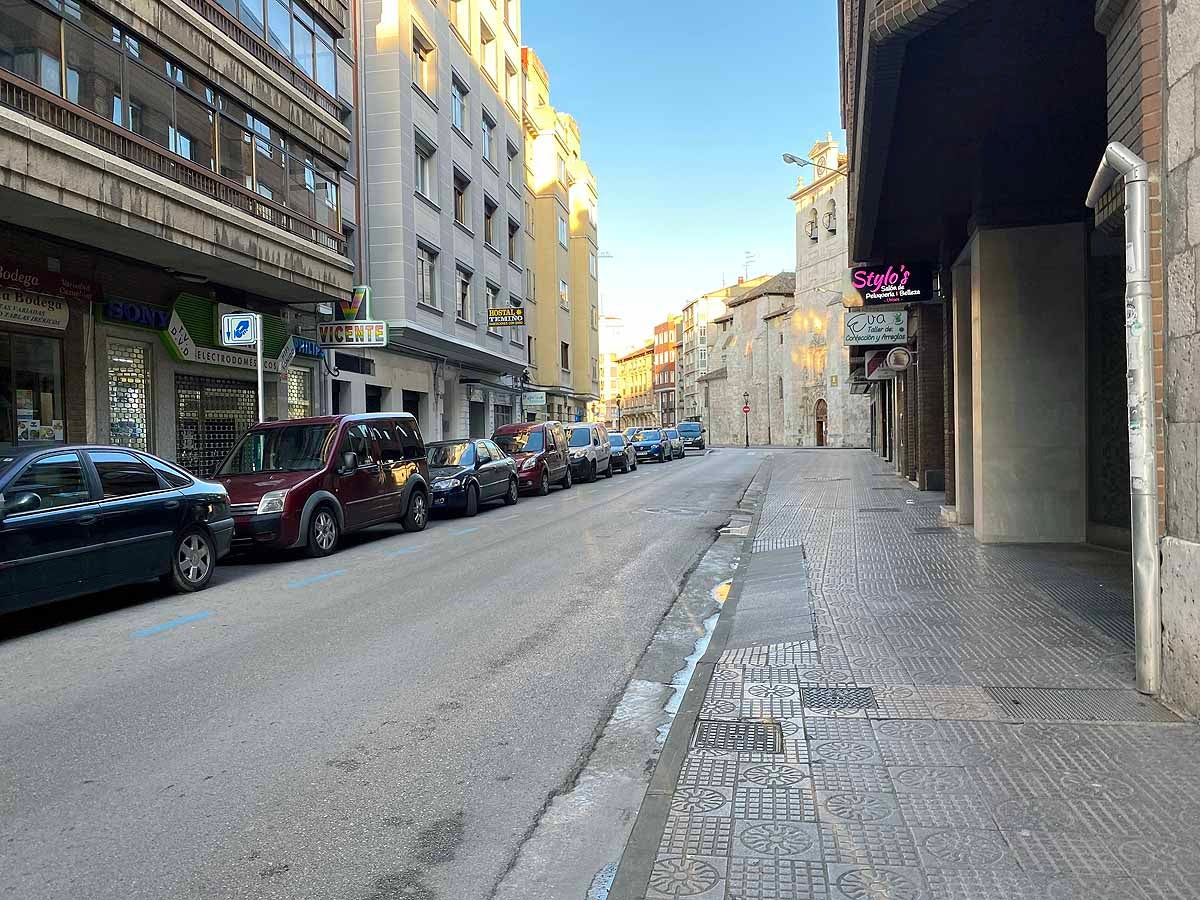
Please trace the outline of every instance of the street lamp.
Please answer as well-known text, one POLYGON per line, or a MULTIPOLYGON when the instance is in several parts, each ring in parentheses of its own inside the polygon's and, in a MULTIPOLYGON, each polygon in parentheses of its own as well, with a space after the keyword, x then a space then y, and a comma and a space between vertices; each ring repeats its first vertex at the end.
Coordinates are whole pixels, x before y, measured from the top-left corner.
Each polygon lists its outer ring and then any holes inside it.
POLYGON ((743 410, 745 425, 745 448, 749 449, 748 421, 749 411, 748 413, 750 396, 748 391, 743 392, 743 399, 744 403, 743 410))
POLYGON ((787 164, 793 164, 802 168, 809 166, 819 169, 823 169, 830 172, 840 172, 841 169, 828 167, 814 162, 805 158, 796 156, 789 153, 783 153, 782 158, 783 162, 787 164))
POLYGON ((614 399, 617 407, 616 424, 616 428, 619 432, 621 429, 621 411, 622 397, 618 394, 614 399))

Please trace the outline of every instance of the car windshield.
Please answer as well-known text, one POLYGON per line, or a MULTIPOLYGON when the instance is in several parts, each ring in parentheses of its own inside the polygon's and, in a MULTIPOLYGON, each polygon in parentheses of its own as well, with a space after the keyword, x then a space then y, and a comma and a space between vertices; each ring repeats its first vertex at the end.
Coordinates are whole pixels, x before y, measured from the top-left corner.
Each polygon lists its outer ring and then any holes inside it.
POLYGON ((634 438, 637 441, 660 441, 662 437, 660 430, 644 430, 636 434, 634 438))
POLYGON ((508 454, 512 454, 524 452, 539 452, 543 450, 544 440, 542 431, 538 429, 494 436, 493 442, 508 454))
POLYGON ((328 456, 334 426, 327 424, 310 424, 266 428, 253 430, 244 435, 218 470, 218 475, 236 475, 275 471, 311 471, 322 468, 328 456))
POLYGON ((609 434, 609 440, 610 446, 617 448, 625 446, 625 440, 623 436, 618 434, 609 434))
POLYGON ((427 447, 427 461, 431 467, 468 466, 473 465, 475 456, 474 445, 470 440, 448 444, 432 445, 427 447))
POLYGON ((667 436, 671 439, 675 439, 679 437, 679 432, 673 429, 666 432, 667 436))
POLYGON ((697 423, 681 423, 678 428, 679 433, 685 436, 696 436, 700 434, 701 426, 697 423))
POLYGON ((570 431, 569 442, 569 446, 575 448, 586 447, 590 445, 591 441, 591 433, 589 428, 577 428, 570 431))

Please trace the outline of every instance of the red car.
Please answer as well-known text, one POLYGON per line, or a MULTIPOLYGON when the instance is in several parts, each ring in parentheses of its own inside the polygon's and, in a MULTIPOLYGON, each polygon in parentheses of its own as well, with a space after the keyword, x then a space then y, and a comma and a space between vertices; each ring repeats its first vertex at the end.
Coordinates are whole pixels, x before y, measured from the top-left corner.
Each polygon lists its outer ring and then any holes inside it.
POLYGON ((235 523, 234 549, 304 547, 311 556, 326 556, 336 549, 342 534, 389 521, 400 521, 407 531, 420 531, 426 526, 430 504, 430 483, 423 439, 415 417, 404 413, 327 416, 256 424, 240 440, 218 469, 215 479, 228 490, 235 523))
POLYGON ((534 491, 542 495, 547 494, 552 483, 568 490, 572 485, 573 481, 568 452, 567 438, 562 424, 556 421, 533 423, 520 423, 503 426, 493 434, 492 441, 516 461, 520 488, 526 491, 534 491))

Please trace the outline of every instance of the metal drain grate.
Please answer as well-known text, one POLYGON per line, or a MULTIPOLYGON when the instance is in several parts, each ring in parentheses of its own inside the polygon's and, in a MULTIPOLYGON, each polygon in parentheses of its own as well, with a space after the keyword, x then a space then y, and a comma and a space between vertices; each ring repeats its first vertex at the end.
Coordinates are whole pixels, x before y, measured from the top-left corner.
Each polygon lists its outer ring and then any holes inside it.
POLYGON ((899 512, 899 507, 869 507, 867 508, 860 508, 857 512, 864 513, 893 512, 899 512))
POLYGON ((1152 700, 1132 690, 1074 689, 1007 687, 984 687, 985 691, 1008 713, 1025 719, 1050 720, 1133 722, 1172 722, 1181 720, 1174 713, 1152 700))
POLYGON ((931 534, 948 533, 952 530, 948 527, 931 526, 933 527, 918 527, 913 529, 913 534, 931 534))
POLYGON ((783 749, 783 735, 780 723, 772 721, 722 721, 702 718, 698 720, 693 742, 693 749, 724 750, 765 753, 781 753, 783 749))
POLYGON ((813 709, 855 709, 876 708, 876 700, 872 688, 804 688, 802 692, 804 706, 813 709))

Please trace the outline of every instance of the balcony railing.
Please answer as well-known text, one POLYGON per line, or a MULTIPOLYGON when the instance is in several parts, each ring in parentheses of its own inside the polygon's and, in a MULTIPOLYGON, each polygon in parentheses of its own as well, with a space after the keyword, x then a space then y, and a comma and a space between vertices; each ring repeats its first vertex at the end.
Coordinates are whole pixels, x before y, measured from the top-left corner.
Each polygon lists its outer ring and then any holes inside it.
POLYGON ((345 256, 346 244, 343 235, 299 216, 285 207, 264 198, 255 192, 168 151, 0 68, 0 105, 15 110, 98 148, 303 238, 345 256))
POLYGON ((232 39, 245 51, 295 87, 311 101, 333 115, 339 116, 339 106, 337 101, 283 57, 272 50, 263 39, 257 36, 213 0, 183 0, 187 4, 223 33, 232 39))

